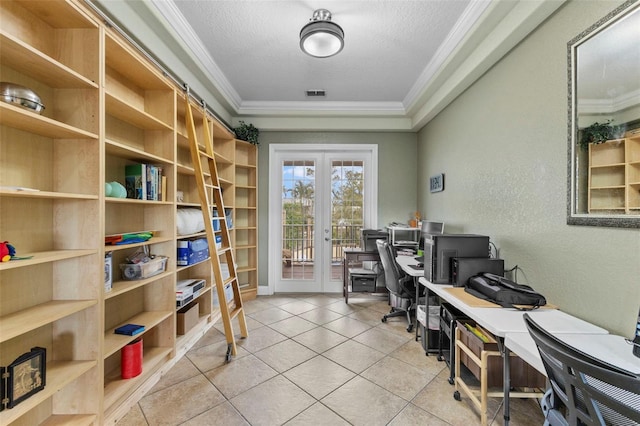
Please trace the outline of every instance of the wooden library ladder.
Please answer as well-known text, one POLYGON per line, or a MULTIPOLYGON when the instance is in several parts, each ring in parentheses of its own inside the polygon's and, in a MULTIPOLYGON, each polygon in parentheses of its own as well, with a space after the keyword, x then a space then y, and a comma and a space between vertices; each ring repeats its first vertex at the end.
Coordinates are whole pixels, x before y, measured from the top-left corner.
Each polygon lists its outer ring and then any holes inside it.
POLYGON ((204 222, 215 283, 227 344, 226 362, 230 362, 231 356, 235 356, 237 352, 235 337, 231 321, 237 317, 239 321, 241 336, 244 338, 248 337, 248 333, 243 305, 237 277, 236 268, 230 236, 226 219, 223 200, 213 147, 213 136, 211 132, 211 120, 206 111, 206 107, 203 102, 203 124, 204 152, 198 142, 188 87, 186 87, 186 125, 188 132, 192 162, 195 170, 195 174, 204 222), (218 221, 221 239, 221 247, 216 246, 216 234, 213 227, 213 221, 218 221), (225 289, 230 286, 233 292, 233 298, 227 301, 225 289), (223 277, 221 268, 221 264, 226 264, 228 271, 223 277), (218 214, 213 216, 213 208, 217 209, 218 214), (214 204, 210 202, 210 193, 212 193, 214 204))

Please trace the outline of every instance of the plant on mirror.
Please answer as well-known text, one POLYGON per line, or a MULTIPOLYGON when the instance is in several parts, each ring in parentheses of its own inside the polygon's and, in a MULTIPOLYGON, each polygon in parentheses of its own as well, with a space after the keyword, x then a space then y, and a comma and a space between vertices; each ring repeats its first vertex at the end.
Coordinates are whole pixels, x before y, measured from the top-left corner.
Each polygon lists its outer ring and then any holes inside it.
POLYGON ((580 136, 578 144, 582 149, 587 149, 589 144, 598 144, 606 142, 608 140, 617 139, 622 137, 624 133, 624 126, 611 124, 613 120, 607 120, 607 122, 603 123, 596 122, 580 130, 580 136))

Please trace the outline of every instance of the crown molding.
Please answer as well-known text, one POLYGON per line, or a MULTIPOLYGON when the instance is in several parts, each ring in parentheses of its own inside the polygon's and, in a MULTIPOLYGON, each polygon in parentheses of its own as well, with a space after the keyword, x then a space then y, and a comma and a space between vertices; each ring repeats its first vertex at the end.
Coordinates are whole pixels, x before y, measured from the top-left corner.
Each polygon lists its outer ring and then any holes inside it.
POLYGON ((243 101, 209 53, 177 7, 173 0, 149 0, 151 4, 156 10, 170 25, 165 26, 166 30, 174 29, 173 37, 181 39, 186 54, 190 56, 194 63, 200 65, 232 107, 237 111, 243 101))
POLYGON ((206 94, 212 95, 213 100, 205 99, 210 104, 217 104, 226 110, 222 115, 233 121, 240 117, 252 117, 255 126, 259 120, 261 128, 279 129, 288 124, 292 129, 343 130, 355 130, 356 125, 362 126, 361 130, 376 129, 383 132, 385 125, 390 130, 418 131, 539 25, 567 0, 481 0, 472 2, 431 61, 423 71, 402 102, 321 102, 315 101, 291 102, 243 101, 181 14, 173 0, 156 0, 129 2, 111 2, 107 0, 86 0, 100 3, 107 9, 114 9, 113 4, 125 3, 129 5, 129 11, 119 11, 119 16, 126 17, 131 26, 144 25, 144 35, 151 45, 162 42, 180 62, 185 72, 197 81, 187 83, 206 94), (295 118, 305 119, 297 126, 295 118), (128 17, 130 13, 137 14, 135 18, 128 17))
MULTIPOLYGON (((443 81, 431 80, 431 86, 424 91, 429 96, 424 96, 409 113, 413 121, 412 128, 417 131, 423 127, 440 112, 487 71, 492 66, 499 61, 513 48, 561 6, 567 0, 544 0, 509 2, 502 2, 498 0, 492 0, 492 5, 478 22, 475 30, 492 30, 487 34, 467 53, 463 42, 454 56, 453 60, 441 70, 442 75, 446 76, 443 81), (460 64, 455 62, 461 57, 465 58, 460 64), (510 9, 505 13, 507 5, 510 9)), ((471 43, 478 35, 471 32, 466 39, 465 43, 471 43)))
POLYGON ((293 116, 316 115, 354 115, 369 116, 374 115, 378 116, 382 115, 387 116, 406 116, 406 112, 401 102, 335 102, 313 101, 283 102, 243 101, 237 113, 241 115, 259 115, 261 114, 273 116, 289 115, 293 116))

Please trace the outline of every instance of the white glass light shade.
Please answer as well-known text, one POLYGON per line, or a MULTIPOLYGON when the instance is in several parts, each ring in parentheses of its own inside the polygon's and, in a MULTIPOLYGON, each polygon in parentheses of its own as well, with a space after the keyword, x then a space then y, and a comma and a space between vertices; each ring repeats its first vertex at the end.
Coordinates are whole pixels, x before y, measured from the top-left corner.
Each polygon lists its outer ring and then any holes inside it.
POLYGON ((311 56, 323 58, 332 56, 340 52, 344 46, 344 32, 340 26, 330 21, 330 14, 327 10, 328 20, 313 20, 304 26, 300 33, 300 46, 303 51, 311 56))

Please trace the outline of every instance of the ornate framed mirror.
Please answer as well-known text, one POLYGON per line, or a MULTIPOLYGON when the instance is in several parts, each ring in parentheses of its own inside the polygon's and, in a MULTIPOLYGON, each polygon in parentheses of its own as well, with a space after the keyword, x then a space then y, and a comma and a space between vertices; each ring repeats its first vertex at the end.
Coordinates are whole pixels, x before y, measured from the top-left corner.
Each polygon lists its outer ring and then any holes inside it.
POLYGON ((568 208, 567 223, 571 225, 583 225, 640 228, 640 0, 632 0, 626 2, 573 39, 568 44, 568 208))

